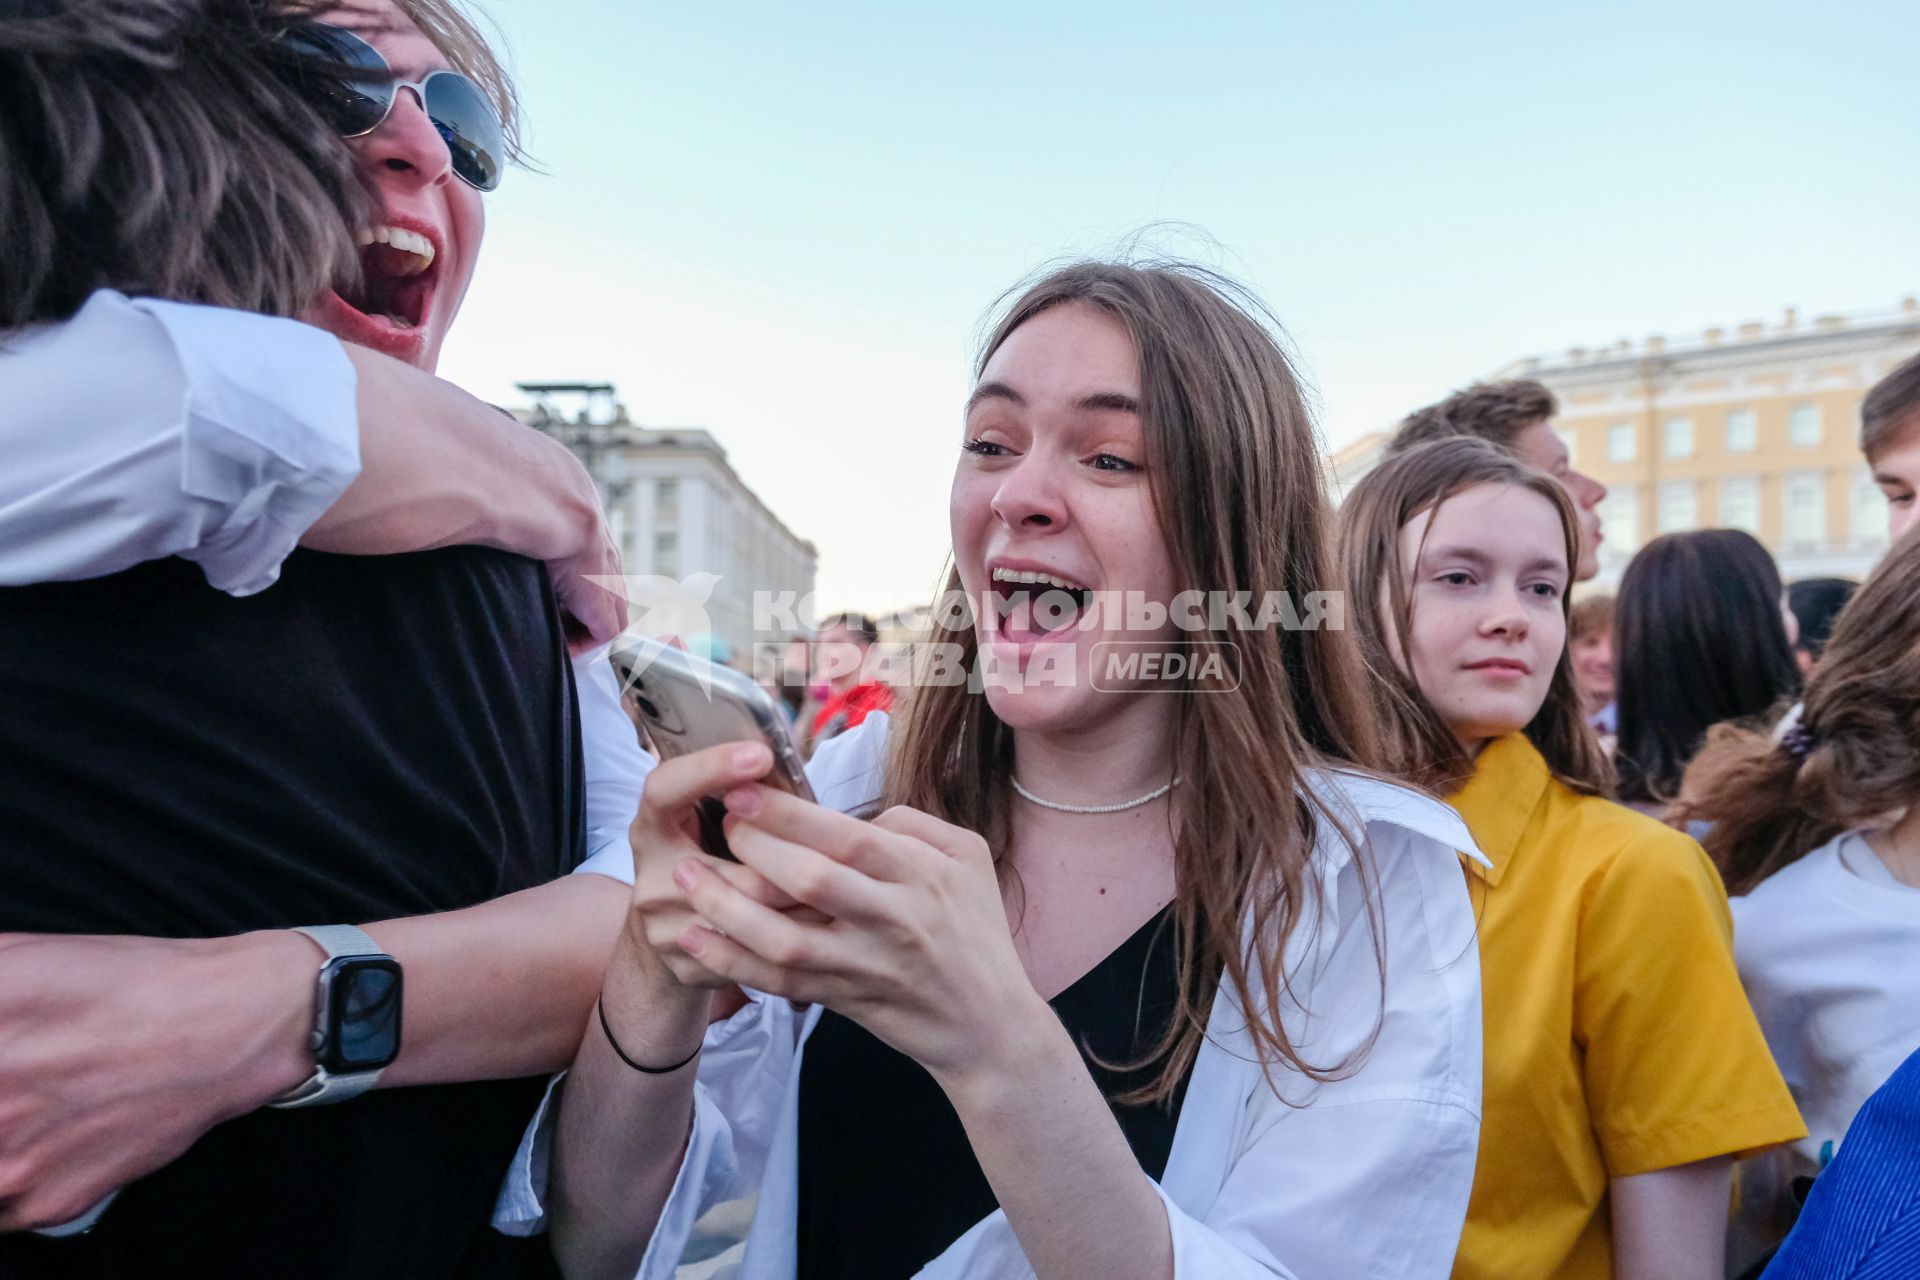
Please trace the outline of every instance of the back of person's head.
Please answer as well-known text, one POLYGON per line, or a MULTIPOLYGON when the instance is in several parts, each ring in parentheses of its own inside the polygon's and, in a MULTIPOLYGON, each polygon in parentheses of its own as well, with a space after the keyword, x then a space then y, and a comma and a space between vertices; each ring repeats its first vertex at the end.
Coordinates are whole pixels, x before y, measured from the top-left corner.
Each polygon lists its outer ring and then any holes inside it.
MULTIPOLYGON (((1564 488, 1546 474, 1526 466, 1488 441, 1467 436, 1434 441, 1389 456, 1358 482, 1339 511, 1338 560, 1344 568, 1349 630, 1357 637, 1367 663, 1388 770, 1445 795, 1470 778, 1475 764, 1442 714, 1423 693, 1406 656, 1406 638, 1414 635, 1416 624, 1400 538, 1409 522, 1469 489, 1485 485, 1522 487, 1548 500, 1560 517, 1568 566, 1578 558, 1578 518, 1564 488)), ((1584 717, 1567 650, 1562 647, 1542 706, 1524 731, 1558 779, 1583 793, 1603 794, 1612 783, 1610 767, 1584 717)))
POLYGON ((1797 580, 1787 587, 1788 606, 1796 620, 1798 633, 1795 646, 1815 662, 1821 657, 1838 615, 1857 590, 1859 584, 1850 578, 1824 577, 1797 580))
POLYGON ((0 8, 0 330, 66 317, 96 288, 291 316, 358 267, 353 230, 365 221, 369 201, 346 142, 289 86, 299 58, 278 38, 290 23, 319 11, 302 0, 30 0, 0 8))
POLYGON ((863 647, 870 647, 880 642, 880 631, 877 621, 871 616, 859 613, 841 613, 829 617, 822 622, 818 630, 821 635, 832 629, 844 629, 848 634, 848 639, 863 647))
POLYGON ((1716 728, 1688 770, 1674 816, 1714 823, 1703 843, 1721 870, 1731 893, 1743 893, 1844 830, 1871 824, 1920 800, 1920 536, 1910 533, 1896 544, 1838 616, 1821 662, 1807 685, 1797 724, 1778 737, 1761 726, 1726 725, 1716 728))
POLYGON ((1584 640, 1590 637, 1611 636, 1615 622, 1615 598, 1608 594, 1592 594, 1573 602, 1569 614, 1569 643, 1584 640))
MULTIPOLYGON (((1329 514, 1316 437, 1301 387, 1270 313, 1255 297, 1215 272, 1188 263, 1092 261, 1055 268, 1010 296, 984 344, 975 376, 1022 326, 1059 309, 1086 308, 1126 330, 1137 358, 1142 464, 1175 592, 1292 601, 1303 625, 1239 627, 1224 617, 1179 635, 1185 651, 1205 656, 1235 649, 1237 684, 1227 689, 1185 684, 1160 695, 1171 715, 1169 750, 1182 782, 1173 795, 1182 1002, 1154 1089, 1170 1090, 1197 1050, 1216 978, 1247 1007, 1277 1009, 1286 977, 1284 941, 1316 903, 1309 870, 1315 830, 1342 830, 1344 818, 1300 797, 1305 771, 1332 756, 1371 766, 1376 752, 1359 654, 1335 625, 1307 625, 1311 602, 1337 581, 1328 546, 1329 514)), ((890 759, 887 796, 980 832, 999 851, 1009 834, 1013 736, 976 681, 927 681, 912 691, 890 759)), ((936 607, 929 639, 972 672, 981 660, 975 625, 936 607)), ((1305 1059, 1268 1018, 1252 1026, 1262 1059, 1323 1073, 1333 1065, 1305 1059)), ((963 590, 957 568, 944 585, 949 600, 963 590)))
POLYGON ((1786 631, 1782 585, 1773 558, 1759 542, 1742 530, 1716 529, 1660 536, 1638 552, 1624 573, 1616 601, 1616 659, 1618 674, 1617 764, 1622 799, 1663 804, 1676 795, 1683 772, 1714 724, 1759 716, 1798 691, 1801 680, 1786 631))
POLYGON ((1554 396, 1543 384, 1527 379, 1474 384, 1437 403, 1415 411, 1400 423, 1387 447, 1390 454, 1434 441, 1460 436, 1480 438, 1508 451, 1515 448, 1517 438, 1527 429, 1556 415, 1558 407, 1554 396))
POLYGON ((1920 354, 1902 363, 1876 383, 1862 402, 1860 443, 1863 454, 1870 463, 1884 453, 1920 431, 1920 354))

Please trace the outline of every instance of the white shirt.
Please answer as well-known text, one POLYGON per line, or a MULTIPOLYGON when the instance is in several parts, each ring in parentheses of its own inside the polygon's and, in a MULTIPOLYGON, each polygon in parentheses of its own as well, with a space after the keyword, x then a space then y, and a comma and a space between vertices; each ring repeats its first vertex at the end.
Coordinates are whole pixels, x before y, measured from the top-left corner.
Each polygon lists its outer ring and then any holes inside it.
MULTIPOLYGON (((179 555, 198 564, 212 586, 241 597, 269 587, 298 541, 359 474, 356 374, 336 338, 304 324, 235 311, 126 297, 105 290, 94 293, 73 319, 0 336, 0 585, 95 578, 147 561, 179 555)), ((604 649, 574 659, 585 778, 588 861, 583 868, 632 878, 628 832, 652 758, 641 750, 604 649)))
POLYGON ((1814 1175, 1839 1144, 1863 1103, 1920 1044, 1920 890, 1897 880, 1857 830, 1840 835, 1731 901, 1739 972, 1772 1051, 1809 1130, 1809 1136, 1743 1166, 1743 1216, 1763 1223, 1781 1213, 1793 1177, 1814 1175))
MULTIPOLYGON (((1341 773, 1311 778, 1314 793, 1365 829, 1384 927, 1385 992, 1352 851, 1324 830, 1312 858, 1329 898, 1316 928, 1304 922, 1289 941, 1288 964, 1299 990, 1281 1016, 1294 1041, 1313 1061, 1336 1062, 1380 1031, 1357 1073, 1325 1085, 1276 1069, 1284 1102, 1267 1086, 1242 1018, 1225 990, 1217 998, 1180 1112, 1162 1183, 1180 1280, 1447 1276, 1463 1224, 1478 1149, 1481 1055, 1479 964, 1470 902, 1455 850, 1478 854, 1460 817, 1444 805, 1388 783, 1341 773)), ((714 1205, 759 1191, 739 1280, 790 1280, 795 1272, 800 1057, 820 1012, 751 991, 748 1006, 707 1033, 695 1088, 693 1128, 686 1156, 637 1275, 647 1280, 670 1280, 696 1220, 714 1205)), ((878 796, 888 717, 877 712, 856 729, 823 745, 808 772, 821 803, 844 811, 878 796)), ((516 1235, 544 1229, 553 1089, 522 1142, 499 1200, 494 1225, 516 1235)), ((996 1212, 968 1231, 920 1274, 934 1280, 1033 1276, 1003 1212, 996 1212)))

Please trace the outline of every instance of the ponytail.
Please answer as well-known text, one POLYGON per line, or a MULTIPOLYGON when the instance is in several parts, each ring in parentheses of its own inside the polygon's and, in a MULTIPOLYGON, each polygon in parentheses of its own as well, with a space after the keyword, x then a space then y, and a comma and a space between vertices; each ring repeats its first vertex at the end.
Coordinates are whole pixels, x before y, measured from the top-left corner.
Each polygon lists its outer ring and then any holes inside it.
POLYGON ((1687 768, 1680 792, 1666 816, 1676 827, 1694 819, 1713 823, 1701 842, 1721 874, 1730 895, 1741 895, 1844 830, 1844 824, 1830 817, 1819 782, 1821 772, 1808 772, 1812 752, 1803 760, 1778 736, 1745 724, 1729 723, 1711 728, 1705 746, 1687 768))

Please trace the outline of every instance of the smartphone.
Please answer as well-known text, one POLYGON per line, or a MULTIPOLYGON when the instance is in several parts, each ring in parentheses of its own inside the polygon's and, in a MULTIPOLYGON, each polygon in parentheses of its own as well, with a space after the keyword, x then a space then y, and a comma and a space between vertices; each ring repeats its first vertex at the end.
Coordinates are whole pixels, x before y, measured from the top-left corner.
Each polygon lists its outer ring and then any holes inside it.
MULTIPOLYGON (((731 742, 758 740, 769 747, 775 764, 761 782, 811 802, 814 797, 782 710, 758 684, 737 671, 705 661, 681 650, 649 640, 618 655, 629 667, 626 682, 656 752, 663 761, 731 742)), ((724 807, 718 796, 704 798, 700 806, 701 841, 710 854, 731 859, 723 831, 724 807)))

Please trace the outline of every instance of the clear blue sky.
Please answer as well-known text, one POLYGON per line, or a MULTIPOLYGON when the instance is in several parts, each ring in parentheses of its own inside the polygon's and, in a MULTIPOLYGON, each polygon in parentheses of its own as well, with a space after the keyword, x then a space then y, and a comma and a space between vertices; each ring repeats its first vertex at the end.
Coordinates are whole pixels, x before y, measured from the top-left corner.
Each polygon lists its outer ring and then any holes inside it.
POLYGON ((822 605, 887 609, 927 595, 945 547, 945 496, 973 343, 992 300, 1037 264, 1064 253, 1108 250, 1143 225, 1178 222, 1154 242, 1225 267, 1260 291, 1284 322, 1319 398, 1324 434, 1336 444, 1526 353, 1765 318, 1889 305, 1920 288, 1920 3, 1505 4, 773 3, 760 0, 493 0, 528 107, 528 143, 545 173, 514 172, 489 202, 490 242, 442 373, 498 401, 518 378, 611 378, 639 421, 709 426, 747 479, 795 530, 820 545, 822 605))

